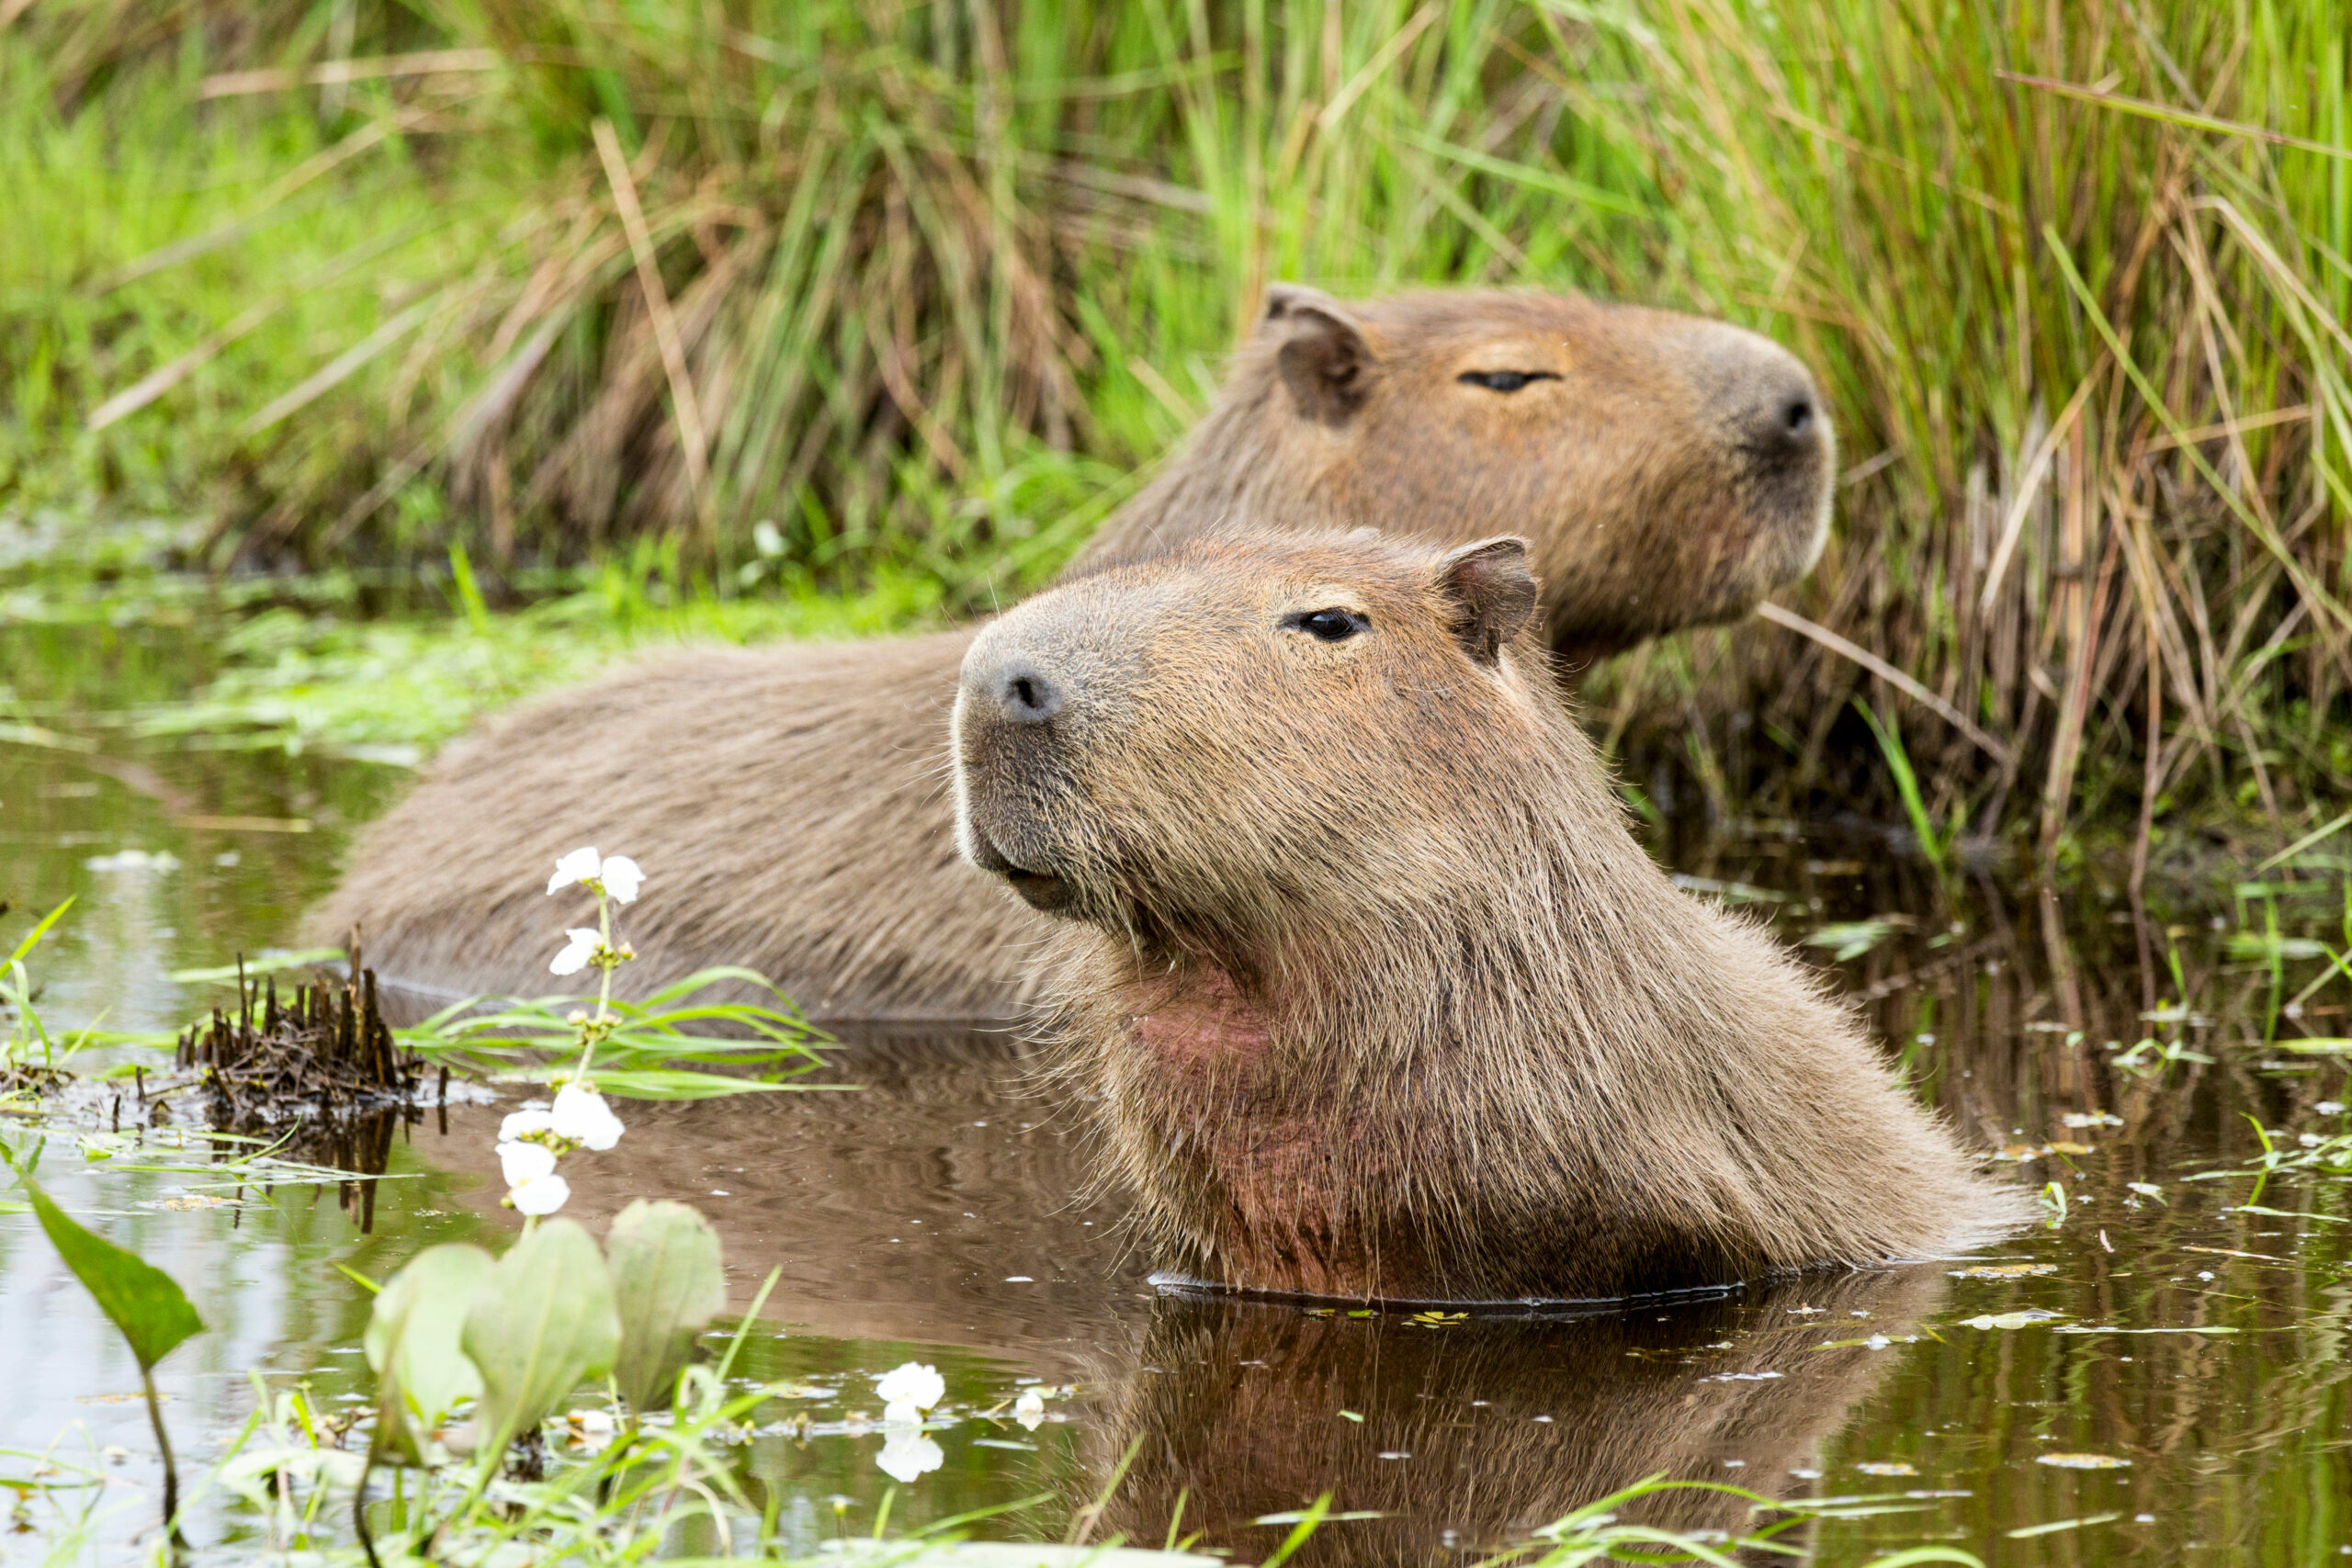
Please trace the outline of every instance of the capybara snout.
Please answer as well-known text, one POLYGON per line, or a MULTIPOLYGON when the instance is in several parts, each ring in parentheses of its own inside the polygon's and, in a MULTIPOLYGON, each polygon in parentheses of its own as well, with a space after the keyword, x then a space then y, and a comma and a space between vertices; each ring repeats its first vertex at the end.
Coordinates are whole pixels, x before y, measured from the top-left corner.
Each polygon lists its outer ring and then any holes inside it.
MULTIPOLYGON (((1497 760, 1489 749, 1457 757, 1446 708, 1511 709, 1550 697, 1532 644, 1512 664, 1503 650, 1532 620, 1538 599, 1522 539, 1497 537, 1434 557, 1425 549, 1383 549, 1368 529, 1344 540, 1232 549, 1213 539, 1183 547, 1184 573, 1114 567, 1021 605, 977 638, 964 662, 954 719, 960 848, 974 866, 1001 877, 1035 907, 1096 922, 1125 924, 1139 905, 1239 937, 1263 934, 1272 904, 1291 912, 1352 898, 1403 861, 1431 858, 1438 825, 1382 780, 1442 777, 1497 760)), ((1509 731, 1511 722, 1490 710, 1472 728, 1509 731)))

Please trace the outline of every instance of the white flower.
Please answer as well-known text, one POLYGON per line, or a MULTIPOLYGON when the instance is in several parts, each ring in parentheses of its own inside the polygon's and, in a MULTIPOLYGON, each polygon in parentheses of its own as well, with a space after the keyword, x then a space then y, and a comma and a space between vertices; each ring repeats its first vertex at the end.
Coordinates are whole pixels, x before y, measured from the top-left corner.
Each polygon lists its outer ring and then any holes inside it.
POLYGON ((1034 1386, 1023 1391, 1013 1405, 1013 1417, 1024 1429, 1034 1432, 1045 1422, 1045 1404, 1041 1391, 1034 1386))
POLYGON ((496 1150, 503 1178, 510 1189, 517 1189, 552 1174, 556 1168, 558 1156, 553 1150, 539 1143, 505 1142, 498 1145, 496 1150))
POLYGON ((594 846, 585 846, 560 857, 548 886, 548 893, 552 896, 576 885, 599 883, 612 898, 623 904, 635 902, 645 877, 637 862, 627 856, 600 857, 594 846))
POLYGON ((625 1128, 598 1092, 580 1082, 568 1083, 555 1095, 550 1129, 560 1137, 575 1141, 592 1150, 603 1152, 613 1147, 625 1128))
POLYGON ((877 1466, 900 1483, 910 1483, 924 1473, 939 1469, 944 1463, 944 1453, 937 1443, 919 1432, 902 1429, 894 1432, 888 1438, 876 1458, 877 1466))
MULTIPOLYGON (((902 1405, 911 1412, 925 1411, 937 1404, 944 1396, 945 1389, 944 1379, 934 1367, 929 1364, 909 1361, 877 1379, 876 1394, 894 1409, 902 1405)), ((885 1421, 900 1421, 920 1416, 895 1416, 886 1410, 885 1421)))
POLYGON ((549 964, 550 972, 560 976, 574 975, 586 967, 603 942, 598 930, 587 928, 574 928, 567 931, 568 944, 549 964))
POLYGON ((548 1111, 527 1109, 510 1113, 502 1121, 498 1140, 502 1144, 515 1142, 534 1134, 552 1130, 553 1118, 548 1111))
POLYGON ((611 856, 603 862, 597 877, 612 898, 624 904, 635 902, 644 878, 642 871, 633 859, 624 856, 611 856))
POLYGON ((549 1173, 515 1187, 508 1195, 516 1210, 526 1215, 541 1216, 556 1212, 568 1201, 570 1190, 568 1183, 560 1175, 549 1173))
POLYGON ((580 848, 560 857, 547 889, 548 895, 554 895, 570 886, 594 880, 597 877, 601 863, 596 849, 593 845, 580 848))

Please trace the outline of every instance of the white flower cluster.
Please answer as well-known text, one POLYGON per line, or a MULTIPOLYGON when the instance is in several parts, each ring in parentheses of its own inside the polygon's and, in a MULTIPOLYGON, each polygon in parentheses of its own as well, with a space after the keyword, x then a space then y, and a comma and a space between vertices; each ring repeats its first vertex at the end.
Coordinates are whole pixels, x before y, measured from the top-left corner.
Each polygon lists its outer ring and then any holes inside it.
POLYGON ((614 1147, 625 1128, 587 1075, 595 1043, 609 1033, 613 1020, 610 1002, 611 973, 633 953, 612 939, 611 905, 635 902, 645 878, 639 865, 628 856, 602 856, 593 845, 562 855, 547 887, 550 897, 582 886, 597 897, 598 926, 568 930, 566 945, 549 964, 553 974, 571 976, 594 964, 602 974, 596 1014, 573 1013, 582 1055, 576 1069, 559 1090, 549 1110, 526 1109, 504 1117, 495 1147, 513 1208, 534 1218, 555 1213, 570 1199, 570 1185, 556 1168, 561 1156, 579 1147, 602 1152, 614 1147))
POLYGON ((550 1110, 526 1109, 507 1115, 502 1122, 496 1150, 514 1207, 528 1216, 555 1213, 569 1199, 569 1184, 555 1169, 560 1155, 579 1146, 602 1153, 615 1146, 625 1127, 602 1096, 593 1089, 575 1080, 560 1089, 550 1110))
MULTIPOLYGON (((903 1484, 943 1466, 944 1451, 924 1432, 927 1416, 945 1396, 945 1382, 932 1364, 909 1361, 876 1379, 876 1393, 886 1403, 882 1419, 885 1442, 876 1456, 877 1467, 903 1484)), ((1022 1389, 1011 1406, 1013 1421, 1033 1433, 1045 1423, 1046 1389, 1034 1383, 1022 1389)), ((1072 1391, 1065 1386, 1058 1393, 1066 1398, 1072 1391)))
POLYGON ((885 1443, 876 1459, 877 1466, 903 1484, 944 1465, 944 1450, 922 1431, 926 1413, 945 1396, 944 1380, 933 1365, 910 1361, 879 1377, 875 1392, 884 1400, 885 1443))

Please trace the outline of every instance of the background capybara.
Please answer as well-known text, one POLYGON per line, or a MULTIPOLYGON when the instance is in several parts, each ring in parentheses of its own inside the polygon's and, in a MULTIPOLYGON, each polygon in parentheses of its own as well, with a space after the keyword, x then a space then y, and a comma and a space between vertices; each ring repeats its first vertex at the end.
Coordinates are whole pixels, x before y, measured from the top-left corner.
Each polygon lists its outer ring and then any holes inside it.
POLYGON ((1921 1253, 1999 1220, 2011 1202, 1976 1179, 1943 1128, 1897 1087, 1851 1018, 1757 928, 1678 890, 1634 840, 1591 743, 1555 698, 1532 627, 1537 591, 1515 538, 1440 550, 1361 535, 1216 538, 1048 591, 989 626, 967 653, 955 715, 959 834, 968 858, 1040 908, 1066 915, 1049 970, 1072 1075, 1162 1259, 1184 1274, 1225 1285, 1318 1296, 1407 1300, 1612 1297, 1921 1253))
MULTIPOLYGON (((364 835, 346 880, 307 923, 312 939, 338 942, 356 925, 387 977, 429 992, 540 990, 562 919, 542 896, 547 865, 581 842, 635 856, 653 878, 626 928, 642 958, 624 974, 640 988, 718 963, 752 965, 817 1017, 993 1019, 1017 1014, 1039 925, 957 866, 945 794, 945 716, 968 630, 854 645, 698 650, 657 660, 528 705, 447 750, 409 796, 364 835)), ((1213 410, 1162 474, 1103 527, 1085 563, 1104 564, 1178 543, 1236 517, 1278 530, 1368 525, 1442 541, 1512 529, 1530 536, 1547 579, 1546 626, 1557 647, 1577 659, 1626 646, 1660 629, 1734 617, 1812 565, 1826 529, 1834 447, 1804 368, 1770 341, 1718 322, 1566 296, 1427 292, 1347 305, 1308 289, 1277 288, 1213 410)))

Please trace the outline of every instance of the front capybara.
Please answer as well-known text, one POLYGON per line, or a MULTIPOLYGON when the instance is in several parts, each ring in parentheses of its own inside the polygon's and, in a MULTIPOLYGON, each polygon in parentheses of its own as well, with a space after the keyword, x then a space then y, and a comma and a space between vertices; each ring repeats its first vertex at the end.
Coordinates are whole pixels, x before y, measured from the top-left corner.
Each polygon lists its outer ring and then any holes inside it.
POLYGON ((1755 926, 1679 891, 1634 842, 1594 748, 1555 697, 1532 626, 1539 592, 1514 537, 1442 550, 1363 535, 1210 539, 1046 592, 984 630, 966 657, 955 715, 959 835, 968 860, 1066 920, 1047 966, 1071 1074, 1164 1264, 1183 1276, 1238 1289, 1385 1301, 1609 1298, 1922 1253, 2004 1219, 2014 1201, 1979 1180, 1943 1128, 1897 1086, 1850 1016, 1755 926))
MULTIPOLYGON (((537 700, 447 750, 408 797, 364 834, 347 878, 305 925, 311 939, 338 942, 356 925, 385 976, 427 993, 538 990, 568 917, 543 896, 547 867, 582 842, 634 856, 651 877, 626 928, 642 959, 620 977, 643 989, 718 963, 760 968, 814 1016, 875 1019, 1009 1018, 1023 1010, 1024 959, 1044 931, 957 864, 944 786, 946 716, 968 630, 871 643, 687 651, 537 700)), ((1428 291, 1356 304, 1279 288, 1189 445, 1099 532, 1081 565, 1106 564, 1169 547, 1234 518, 1288 531, 1363 524, 1453 543, 1509 528, 1530 536, 1547 581, 1546 625, 1555 645, 1579 658, 1623 647, 1660 630, 1735 617, 1811 567, 1826 527, 1834 446, 1808 375, 1770 341, 1718 322, 1566 296, 1428 291)))

